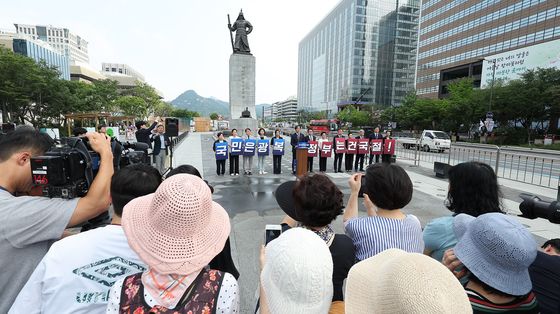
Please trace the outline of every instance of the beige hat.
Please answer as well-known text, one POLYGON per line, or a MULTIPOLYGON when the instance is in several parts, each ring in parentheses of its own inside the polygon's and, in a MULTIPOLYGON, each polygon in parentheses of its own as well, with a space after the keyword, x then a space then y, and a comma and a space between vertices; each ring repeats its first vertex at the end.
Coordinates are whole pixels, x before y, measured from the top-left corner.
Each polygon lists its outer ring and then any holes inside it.
POLYGON ((450 313, 455 314, 472 313, 472 309, 466 293, 460 283, 449 270, 440 263, 430 257, 416 253, 410 253, 397 249, 389 249, 354 265, 349 272, 346 285, 345 302, 345 308, 346 314, 363 313, 405 313, 409 314, 418 313, 450 313))

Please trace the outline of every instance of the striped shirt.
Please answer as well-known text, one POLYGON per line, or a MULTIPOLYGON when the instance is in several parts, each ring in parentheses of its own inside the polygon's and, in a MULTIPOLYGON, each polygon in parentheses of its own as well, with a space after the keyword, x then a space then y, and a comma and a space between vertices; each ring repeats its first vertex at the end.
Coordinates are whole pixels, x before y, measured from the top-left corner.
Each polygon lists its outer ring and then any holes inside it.
POLYGON ((540 313, 538 304, 534 294, 532 292, 528 295, 517 298, 510 302, 503 304, 497 304, 492 302, 473 290, 465 288, 467 294, 473 310, 473 314, 482 313, 536 313, 540 313))
POLYGON ((387 249, 396 248, 412 253, 423 253, 424 247, 421 225, 417 217, 413 215, 407 215, 405 219, 394 219, 377 216, 361 217, 353 218, 345 222, 345 232, 352 240, 356 249, 356 258, 361 261, 377 254, 387 249))

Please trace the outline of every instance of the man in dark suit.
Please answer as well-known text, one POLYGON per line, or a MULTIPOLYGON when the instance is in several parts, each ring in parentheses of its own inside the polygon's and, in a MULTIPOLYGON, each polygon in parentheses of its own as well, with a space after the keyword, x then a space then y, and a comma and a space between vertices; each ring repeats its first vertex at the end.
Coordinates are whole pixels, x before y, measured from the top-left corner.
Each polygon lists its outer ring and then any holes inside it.
MULTIPOLYGON (((307 132, 308 134, 305 138, 305 142, 316 141, 317 141, 317 137, 314 134, 312 129, 308 128, 307 132)), ((314 157, 308 157, 308 164, 307 162, 309 172, 313 172, 313 165, 314 157)))
MULTIPOLYGON (((374 139, 383 139, 383 135, 380 132, 379 126, 374 129, 374 131, 371 135, 370 133, 369 139, 370 141, 374 139)), ((369 163, 370 166, 372 164, 374 155, 371 154, 371 150, 370 152, 369 163)), ((378 163, 379 161, 380 155, 375 155, 375 162, 378 163)))
POLYGON ((337 133, 338 134, 333 137, 333 149, 335 150, 334 167, 334 172, 342 172, 341 167, 344 154, 342 153, 336 153, 336 139, 339 138, 345 138, 343 134, 343 133, 342 129, 338 129, 337 133))
MULTIPOLYGON (((135 134, 135 135, 137 142, 139 142, 147 144, 150 149, 152 148, 151 139, 150 137, 153 131, 157 125, 157 121, 158 119, 156 117, 156 121, 153 122, 150 127, 147 127, 147 125, 146 121, 139 121, 135 123, 137 130, 135 134)), ((150 164, 150 159, 148 150, 144 150, 144 163, 150 164)))
POLYGON ((305 142, 305 137, 301 132, 301 128, 298 124, 295 128, 295 132, 291 136, 292 156, 292 174, 296 174, 297 165, 296 162, 296 150, 298 143, 303 142, 305 142))
MULTIPOLYGON (((357 153, 354 165, 354 171, 356 172, 360 171, 362 172, 365 170, 363 169, 364 159, 365 156, 366 155, 357 153), (359 169, 358 167, 359 164, 359 169)), ((365 137, 365 132, 362 128, 359 132, 359 135, 354 138, 356 139, 364 139, 365 137)))
POLYGON ((160 172, 162 175, 165 171, 165 159, 168 153, 168 147, 171 146, 171 142, 168 136, 164 134, 164 126, 160 124, 156 129, 156 133, 152 135, 151 140, 154 144, 153 149, 153 153, 155 166, 160 172))

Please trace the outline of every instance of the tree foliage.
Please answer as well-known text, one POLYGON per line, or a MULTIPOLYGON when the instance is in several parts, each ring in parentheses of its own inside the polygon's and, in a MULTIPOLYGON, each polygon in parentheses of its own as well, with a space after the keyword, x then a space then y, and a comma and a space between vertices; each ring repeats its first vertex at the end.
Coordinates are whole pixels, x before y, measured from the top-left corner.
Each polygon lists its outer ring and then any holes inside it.
POLYGON ((138 82, 135 87, 128 89, 120 89, 116 81, 110 80, 98 80, 91 84, 75 81, 68 81, 61 79, 59 71, 43 62, 36 63, 33 59, 17 54, 0 47, 0 112, 4 122, 14 122, 20 124, 29 123, 37 127, 50 126, 60 126, 64 121, 64 113, 105 112, 135 116, 139 119, 145 119, 148 115, 165 116, 190 117, 197 116, 198 113, 176 108, 170 104, 162 101, 156 90, 147 83, 138 82))

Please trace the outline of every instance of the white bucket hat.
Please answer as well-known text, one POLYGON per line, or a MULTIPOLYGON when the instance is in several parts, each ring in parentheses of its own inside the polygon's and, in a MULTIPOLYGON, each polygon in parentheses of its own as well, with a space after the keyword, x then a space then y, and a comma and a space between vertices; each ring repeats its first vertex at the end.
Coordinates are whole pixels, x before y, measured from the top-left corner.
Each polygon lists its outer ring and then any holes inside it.
POLYGON ((356 264, 351 268, 347 279, 345 297, 345 314, 380 313, 405 313, 409 314, 440 313, 458 314, 472 313, 472 309, 466 293, 460 283, 447 268, 435 260, 422 254, 410 253, 397 249, 389 249, 356 264))
POLYGON ((301 228, 294 228, 285 232, 278 238, 270 242, 266 248, 266 261, 260 279, 269 309, 271 314, 283 314, 287 313, 294 314, 317 314, 328 313, 332 301, 333 291, 332 277, 333 271, 332 257, 328 248, 323 240, 311 231, 301 228))

